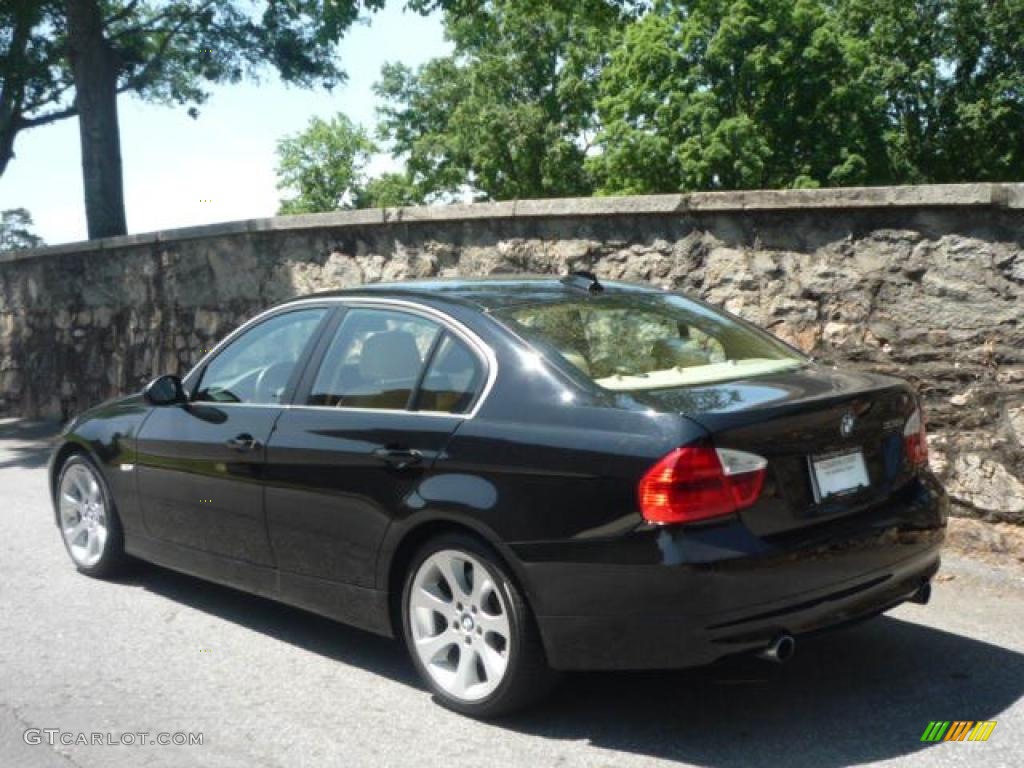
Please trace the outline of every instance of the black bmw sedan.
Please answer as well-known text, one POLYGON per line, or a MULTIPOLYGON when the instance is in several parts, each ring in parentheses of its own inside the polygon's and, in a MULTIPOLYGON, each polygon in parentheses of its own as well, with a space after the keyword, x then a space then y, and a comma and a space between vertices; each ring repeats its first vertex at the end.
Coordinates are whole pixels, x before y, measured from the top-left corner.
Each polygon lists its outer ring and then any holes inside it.
POLYGON ((98 406, 70 423, 50 463, 56 523, 75 567, 91 576, 110 576, 132 556, 289 603, 385 635, 403 637, 418 671, 442 703, 465 714, 490 717, 522 706, 548 690, 559 670, 660 668, 705 664, 730 654, 755 653, 780 662, 793 654, 798 635, 870 617, 908 600, 925 603, 937 568, 949 502, 928 468, 923 416, 914 391, 901 380, 827 368, 734 316, 679 294, 577 274, 564 278, 513 278, 383 284, 296 299, 262 313, 225 338, 184 377, 160 376, 141 393, 98 406))

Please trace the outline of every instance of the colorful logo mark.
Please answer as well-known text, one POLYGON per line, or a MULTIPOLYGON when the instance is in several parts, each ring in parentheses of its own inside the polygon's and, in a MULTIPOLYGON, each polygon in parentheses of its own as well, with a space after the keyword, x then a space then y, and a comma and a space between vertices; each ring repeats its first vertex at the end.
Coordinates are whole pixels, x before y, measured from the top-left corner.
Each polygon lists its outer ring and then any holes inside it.
POLYGON ((996 726, 997 721, 930 721, 921 738, 921 742, 958 741, 987 741, 996 726))

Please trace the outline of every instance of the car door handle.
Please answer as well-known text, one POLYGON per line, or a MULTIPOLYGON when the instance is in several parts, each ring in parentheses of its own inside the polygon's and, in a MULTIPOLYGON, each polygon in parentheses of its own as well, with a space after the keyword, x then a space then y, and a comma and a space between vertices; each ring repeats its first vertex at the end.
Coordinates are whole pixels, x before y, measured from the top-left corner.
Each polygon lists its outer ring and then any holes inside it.
POLYGON ((260 443, 251 435, 246 432, 226 441, 226 445, 235 450, 241 452, 246 452, 255 450, 260 447, 260 443))
POLYGON ((373 455, 396 469, 404 469, 417 464, 422 461, 423 456, 420 451, 413 449, 384 447, 373 450, 373 455))

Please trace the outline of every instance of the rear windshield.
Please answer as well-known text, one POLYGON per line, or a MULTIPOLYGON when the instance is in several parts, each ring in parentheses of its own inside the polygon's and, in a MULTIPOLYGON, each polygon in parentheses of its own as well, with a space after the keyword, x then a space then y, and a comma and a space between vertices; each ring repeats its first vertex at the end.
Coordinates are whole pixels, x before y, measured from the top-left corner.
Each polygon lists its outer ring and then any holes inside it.
POLYGON ((603 388, 620 392, 679 387, 734 380, 792 369, 805 364, 807 360, 766 333, 757 331, 704 305, 673 294, 623 296, 619 294, 547 304, 508 307, 494 313, 534 345, 558 356, 603 388))

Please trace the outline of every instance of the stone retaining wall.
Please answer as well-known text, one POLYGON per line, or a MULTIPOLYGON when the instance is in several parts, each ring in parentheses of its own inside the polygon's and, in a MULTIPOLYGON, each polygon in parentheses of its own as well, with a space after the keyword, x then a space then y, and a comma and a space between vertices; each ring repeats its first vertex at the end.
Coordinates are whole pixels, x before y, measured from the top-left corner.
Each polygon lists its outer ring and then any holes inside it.
POLYGON ((0 414, 50 417, 80 410, 118 392, 134 390, 156 374, 184 370, 220 337, 259 308, 296 294, 375 281, 434 276, 593 269, 602 277, 651 282, 696 294, 746 317, 823 359, 911 378, 926 398, 935 467, 959 502, 984 517, 1024 523, 1024 184, 978 184, 887 188, 751 192, 512 202, 430 208, 382 209, 246 221, 0 254, 0 414))

